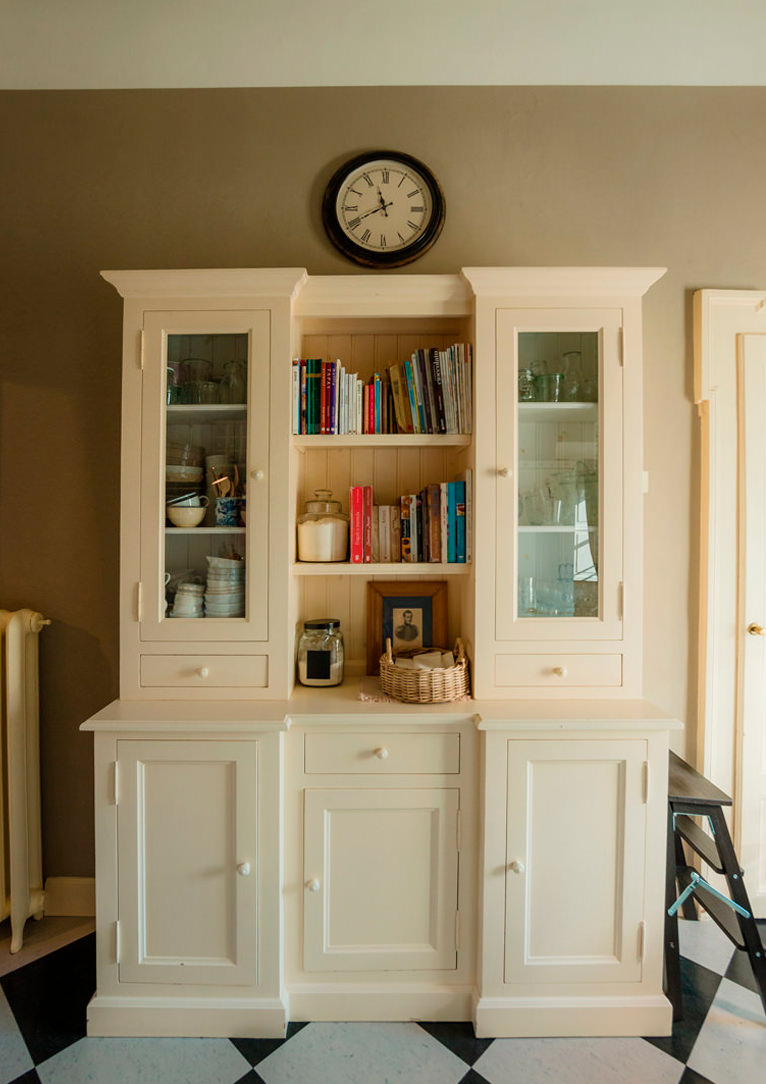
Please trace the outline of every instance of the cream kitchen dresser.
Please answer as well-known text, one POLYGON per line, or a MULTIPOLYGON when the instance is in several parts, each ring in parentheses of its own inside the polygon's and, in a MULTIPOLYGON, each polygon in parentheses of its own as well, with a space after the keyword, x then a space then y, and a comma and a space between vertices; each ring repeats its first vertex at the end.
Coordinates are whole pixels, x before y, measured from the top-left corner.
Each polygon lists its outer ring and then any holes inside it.
POLYGON ((670 1031, 670 1010, 660 987, 668 734, 677 724, 641 698, 641 299, 660 269, 474 268, 457 275, 309 276, 301 269, 104 272, 125 299, 124 336, 120 698, 82 725, 95 740, 98 985, 88 1013, 90 1034, 282 1035, 287 1020, 472 1019, 479 1035, 658 1034, 670 1031), (291 358, 336 357, 365 377, 418 347, 475 343, 474 433, 455 436, 292 436, 291 358), (372 482, 378 504, 467 471, 473 475, 472 560, 465 564, 303 564, 296 561, 295 520, 315 488, 329 488, 346 504, 349 485, 372 482), (474 700, 422 707, 358 699, 366 655, 365 582, 380 577, 447 581, 449 637, 462 636, 471 658, 474 700), (247 484, 247 526, 172 528, 164 520, 166 456, 188 443, 235 463, 247 484), (245 609, 240 617, 174 617, 165 612, 165 581, 233 549, 245 558, 245 609), (304 619, 326 614, 340 617, 346 640, 346 681, 337 690, 295 687, 295 633, 304 619), (222 403, 169 401, 168 382, 189 357, 198 361, 195 384, 217 378, 232 358, 248 372, 247 386, 222 403), (517 401, 521 369, 543 379, 566 364, 568 401, 517 401))

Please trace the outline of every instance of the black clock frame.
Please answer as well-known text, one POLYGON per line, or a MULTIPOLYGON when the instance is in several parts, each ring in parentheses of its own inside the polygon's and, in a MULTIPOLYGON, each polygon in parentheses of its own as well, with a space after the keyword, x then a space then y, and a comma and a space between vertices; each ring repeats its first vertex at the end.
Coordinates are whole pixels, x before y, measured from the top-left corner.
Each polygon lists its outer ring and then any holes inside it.
POLYGON ((322 205, 322 218, 325 229, 331 241, 346 257, 363 266, 380 269, 400 267, 417 259, 430 249, 438 238, 444 225, 446 210, 446 201, 440 185, 432 171, 421 161, 411 155, 396 151, 380 150, 360 154, 348 160, 336 170, 326 187, 322 205), (429 191, 433 209, 430 221, 421 234, 410 244, 404 248, 388 252, 374 252, 354 243, 343 230, 339 223, 336 210, 338 193, 350 174, 367 164, 382 159, 391 160, 416 170, 423 178, 429 191))

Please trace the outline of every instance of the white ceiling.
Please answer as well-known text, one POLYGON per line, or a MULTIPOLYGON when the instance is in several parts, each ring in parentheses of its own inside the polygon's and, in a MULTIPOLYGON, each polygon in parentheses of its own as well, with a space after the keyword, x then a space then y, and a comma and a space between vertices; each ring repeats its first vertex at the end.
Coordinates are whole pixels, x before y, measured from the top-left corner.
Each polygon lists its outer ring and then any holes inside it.
POLYGON ((0 0, 0 88, 17 89, 284 86, 434 85, 761 85, 764 81, 763 43, 766 38, 765 0, 0 0))

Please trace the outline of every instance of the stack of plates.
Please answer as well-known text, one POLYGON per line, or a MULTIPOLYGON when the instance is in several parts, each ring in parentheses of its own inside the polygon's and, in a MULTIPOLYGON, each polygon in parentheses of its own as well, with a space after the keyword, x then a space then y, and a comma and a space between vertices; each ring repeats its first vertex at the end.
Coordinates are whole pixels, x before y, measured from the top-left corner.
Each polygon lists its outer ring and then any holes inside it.
POLYGON ((207 556, 208 565, 207 582, 205 594, 205 615, 210 618, 233 617, 245 617, 245 563, 241 560, 207 556))

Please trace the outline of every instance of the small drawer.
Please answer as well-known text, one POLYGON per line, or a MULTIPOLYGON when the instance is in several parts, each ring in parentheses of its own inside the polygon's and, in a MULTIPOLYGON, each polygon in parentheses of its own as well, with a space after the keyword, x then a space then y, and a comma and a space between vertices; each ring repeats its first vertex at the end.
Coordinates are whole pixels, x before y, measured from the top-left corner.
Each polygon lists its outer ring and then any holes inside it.
POLYGON ((142 655, 140 662, 140 679, 142 687, 210 688, 238 687, 266 688, 268 679, 268 656, 227 654, 223 655, 142 655))
POLYGON ((495 659, 496 685, 504 687, 564 688, 583 686, 606 687, 620 687, 622 683, 622 656, 618 654, 516 654, 512 655, 497 655, 495 659))
POLYGON ((458 774, 460 770, 460 735, 456 733, 431 733, 423 734, 371 732, 345 733, 306 734, 304 750, 306 774, 458 774))

